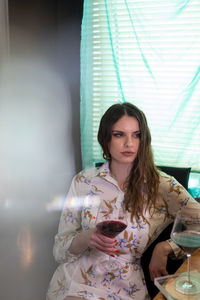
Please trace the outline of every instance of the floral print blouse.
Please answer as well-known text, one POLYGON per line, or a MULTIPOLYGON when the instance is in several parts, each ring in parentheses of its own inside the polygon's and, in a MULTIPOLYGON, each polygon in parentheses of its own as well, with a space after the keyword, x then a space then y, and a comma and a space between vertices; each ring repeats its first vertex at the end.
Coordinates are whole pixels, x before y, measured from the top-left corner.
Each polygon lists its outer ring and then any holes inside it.
MULTIPOLYGON (((55 236, 54 253, 55 258, 59 265, 53 276, 49 285, 46 300, 63 300, 68 296, 76 296, 84 299, 101 300, 105 300, 109 299, 116 300, 143 300, 150 299, 147 291, 143 273, 140 263, 140 258, 145 250, 156 238, 167 225, 172 222, 178 210, 183 206, 200 206, 181 185, 172 177, 160 171, 160 178, 159 189, 156 206, 153 216, 150 211, 145 212, 144 217, 140 218, 139 222, 132 221, 128 218, 128 227, 116 237, 117 243, 116 249, 120 250, 118 251, 113 258, 96 249, 88 249, 76 256, 72 254, 68 250, 72 241, 76 234, 83 230, 87 230, 95 226, 99 207, 101 207, 101 213, 111 219, 113 215, 117 214, 124 198, 124 193, 119 187, 115 179, 111 177, 108 163, 107 162, 101 167, 82 171, 74 177, 62 212, 59 225, 58 234, 55 236), (112 271, 106 271, 102 264, 109 259, 117 260, 118 268, 112 271)), ((179 256, 180 248, 171 241, 169 241, 175 256, 179 256)))

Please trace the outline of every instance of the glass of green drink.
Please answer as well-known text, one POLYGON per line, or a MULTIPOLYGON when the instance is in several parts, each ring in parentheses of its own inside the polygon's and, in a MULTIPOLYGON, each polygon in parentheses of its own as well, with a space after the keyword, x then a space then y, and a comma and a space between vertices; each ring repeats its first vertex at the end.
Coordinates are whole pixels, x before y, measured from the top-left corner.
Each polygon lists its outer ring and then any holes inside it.
POLYGON ((188 261, 187 268, 187 275, 178 277, 175 282, 175 287, 177 291, 183 294, 188 295, 196 294, 200 292, 200 282, 196 280, 192 277, 190 273, 191 261, 191 255, 196 249, 200 247, 200 209, 198 206, 194 208, 186 207, 183 208, 177 213, 172 230, 171 235, 172 240, 183 249, 187 256, 188 261))

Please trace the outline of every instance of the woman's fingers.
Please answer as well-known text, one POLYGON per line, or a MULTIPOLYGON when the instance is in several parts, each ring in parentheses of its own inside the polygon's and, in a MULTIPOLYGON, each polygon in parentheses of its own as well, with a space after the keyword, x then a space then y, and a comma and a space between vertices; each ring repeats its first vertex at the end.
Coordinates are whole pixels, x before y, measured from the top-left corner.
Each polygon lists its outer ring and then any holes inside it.
POLYGON ((91 237, 91 241, 90 241, 92 248, 96 248, 101 251, 108 254, 113 254, 116 250, 115 248, 116 242, 115 238, 110 238, 105 236, 98 232, 94 232, 91 237))
POLYGON ((164 269, 159 271, 150 272, 150 277, 153 282, 155 278, 158 277, 164 276, 168 275, 168 272, 164 269))

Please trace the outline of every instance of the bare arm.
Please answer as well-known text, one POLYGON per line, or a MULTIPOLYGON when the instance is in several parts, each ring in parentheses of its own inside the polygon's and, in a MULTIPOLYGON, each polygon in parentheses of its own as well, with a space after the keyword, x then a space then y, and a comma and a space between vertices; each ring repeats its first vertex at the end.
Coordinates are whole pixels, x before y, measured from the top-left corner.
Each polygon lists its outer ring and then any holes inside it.
POLYGON ((166 268, 167 263, 168 255, 173 252, 172 248, 171 247, 167 241, 163 241, 163 242, 158 243, 155 247, 153 252, 149 266, 150 276, 152 281, 153 281, 155 277, 159 277, 161 276, 168 275, 166 268))

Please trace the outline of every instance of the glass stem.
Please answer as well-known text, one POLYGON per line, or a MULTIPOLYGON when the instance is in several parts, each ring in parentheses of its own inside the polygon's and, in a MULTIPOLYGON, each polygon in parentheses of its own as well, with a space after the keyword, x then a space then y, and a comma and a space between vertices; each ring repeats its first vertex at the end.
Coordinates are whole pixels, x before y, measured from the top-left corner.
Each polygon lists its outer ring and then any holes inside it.
POLYGON ((191 283, 190 279, 190 275, 191 261, 191 254, 187 253, 187 261, 188 259, 187 264, 188 279, 188 283, 191 283))

